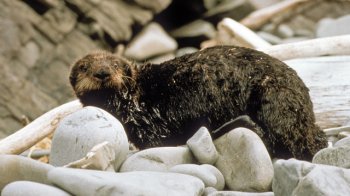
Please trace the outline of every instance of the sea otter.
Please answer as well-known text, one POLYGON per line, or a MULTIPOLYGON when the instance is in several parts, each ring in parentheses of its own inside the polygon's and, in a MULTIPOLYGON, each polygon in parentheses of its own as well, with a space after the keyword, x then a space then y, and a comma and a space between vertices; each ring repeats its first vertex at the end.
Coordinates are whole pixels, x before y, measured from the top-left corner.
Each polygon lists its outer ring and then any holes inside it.
POLYGON ((84 106, 93 105, 101 108, 109 112, 122 122, 127 132, 129 140, 141 149, 158 146, 180 145, 185 143, 195 132, 201 126, 205 126, 212 131, 214 139, 231 129, 224 128, 218 131, 214 131, 231 120, 244 115, 248 116, 257 126, 255 130, 265 143, 272 157, 283 158, 294 157, 300 159, 310 160, 317 151, 327 146, 326 136, 315 123, 312 103, 308 93, 308 89, 294 71, 282 62, 261 52, 247 48, 231 46, 216 46, 183 56, 158 64, 146 63, 138 66, 124 58, 105 52, 98 52, 90 54, 77 61, 72 67, 70 78, 70 82, 77 96, 84 106))

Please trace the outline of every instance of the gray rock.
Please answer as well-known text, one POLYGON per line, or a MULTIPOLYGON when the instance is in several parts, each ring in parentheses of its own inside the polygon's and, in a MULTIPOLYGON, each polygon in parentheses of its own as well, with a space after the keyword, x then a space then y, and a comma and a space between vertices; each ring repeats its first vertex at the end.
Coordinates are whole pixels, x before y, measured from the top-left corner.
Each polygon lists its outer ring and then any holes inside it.
POLYGON ((267 150, 259 136, 250 130, 245 128, 237 128, 222 136, 214 141, 216 147, 219 153, 219 157, 215 165, 221 171, 224 176, 227 187, 231 190, 249 192, 262 192, 271 190, 271 184, 273 176, 273 167, 271 159, 267 150))
POLYGON ((338 141, 334 144, 334 147, 349 146, 350 146, 350 137, 346 137, 338 141))
POLYGON ((123 164, 120 169, 121 172, 138 171, 169 171, 167 170, 176 165, 183 164, 194 163, 194 158, 191 153, 188 147, 160 147, 158 148, 152 148, 140 151, 134 154, 127 159, 123 164))
POLYGON ((151 23, 142 30, 131 42, 127 47, 124 54, 126 57, 141 61, 155 56, 175 51, 177 48, 177 44, 175 40, 167 34, 161 26, 157 23, 151 23))
POLYGON ((342 147, 326 148, 321 150, 315 154, 313 158, 312 163, 329 165, 346 168, 350 168, 350 146, 340 146, 342 147))
POLYGON ((218 153, 216 149, 210 134, 207 128, 205 127, 201 127, 187 142, 187 144, 190 149, 195 157, 200 163, 205 164, 213 164, 217 161, 218 157, 218 153))
POLYGON ((1 192, 1 196, 46 196, 50 195, 55 196, 69 196, 70 194, 58 188, 51 186, 34 182, 26 181, 17 181, 11 183, 4 187, 4 188, 1 192))
POLYGON ((206 187, 203 192, 203 195, 201 196, 207 196, 211 194, 212 193, 216 192, 217 190, 215 188, 211 187, 206 187))
POLYGON ((159 64, 168 60, 175 58, 175 54, 173 53, 166 53, 168 54, 164 54, 156 57, 149 60, 148 60, 150 63, 159 64))
POLYGON ((287 25, 283 24, 282 24, 278 26, 277 31, 277 35, 280 37, 284 38, 288 38, 293 37, 294 33, 292 29, 287 25))
POLYGON ((65 190, 75 195, 127 195, 125 196, 132 195, 158 196, 167 195, 199 195, 203 192, 204 186, 203 182, 197 178, 188 175, 173 173, 160 172, 140 171, 120 173, 116 173, 92 170, 87 170, 63 168, 57 168, 49 172, 48 177, 50 181, 65 190))
POLYGON ((143 7, 153 10, 155 13, 159 13, 160 12, 166 8, 168 7, 171 2, 171 0, 140 0, 135 0, 135 2, 143 7))
POLYGON ((183 55, 193 53, 198 51, 198 49, 194 47, 183 47, 185 48, 181 48, 177 50, 175 55, 176 57, 183 56, 183 55))
POLYGON ((341 35, 350 34, 350 25, 349 27, 350 21, 350 15, 346 15, 337 19, 325 18, 319 21, 318 26, 316 32, 316 36, 319 37, 325 37, 341 35))
POLYGON ((274 196, 274 193, 272 192, 263 192, 259 193, 251 192, 247 192, 231 191, 216 191, 218 192, 214 192, 208 195, 209 196, 274 196))
POLYGON ((299 196, 322 195, 330 195, 334 196, 347 195, 350 193, 350 170, 332 166, 313 164, 308 162, 295 160, 294 158, 289 160, 279 160, 274 163, 274 169, 275 173, 273 181, 272 189, 276 196, 282 196, 286 195, 299 196))
POLYGON ((126 158, 129 146, 127 137, 123 127, 119 121, 106 111, 98 108, 89 106, 82 109, 64 118, 58 126, 53 137, 50 158, 50 164, 57 166, 62 166, 82 158, 96 145, 106 141, 112 145, 115 151, 115 157, 114 168, 117 172, 121 164, 126 158))
POLYGON ((169 169, 170 172, 180 173, 190 175, 192 176, 197 177, 203 181, 205 185, 205 187, 212 187, 216 189, 217 190, 223 190, 225 183, 223 175, 221 173, 218 169, 211 165, 205 164, 201 165, 191 164, 180 164, 182 165, 177 165, 169 169))
POLYGON ((40 162, 35 160, 17 155, 0 155, 0 190, 5 186, 11 182, 23 180, 30 181, 47 184, 48 182, 47 178, 47 174, 49 170, 54 168, 53 166, 46 164, 40 162))

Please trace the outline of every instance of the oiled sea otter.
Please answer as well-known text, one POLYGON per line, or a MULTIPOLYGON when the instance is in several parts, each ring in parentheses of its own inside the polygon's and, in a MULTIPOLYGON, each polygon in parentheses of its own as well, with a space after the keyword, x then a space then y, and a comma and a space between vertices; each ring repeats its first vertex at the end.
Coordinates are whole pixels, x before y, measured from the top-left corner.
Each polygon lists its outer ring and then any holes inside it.
MULTIPOLYGON (((141 149, 150 147, 185 144, 186 140, 194 134, 200 126, 205 126, 210 130, 215 130, 227 122, 242 115, 248 115, 257 125, 256 131, 262 138, 273 157, 284 158, 294 157, 300 159, 311 159, 314 153, 327 145, 325 135, 315 123, 312 103, 308 93, 308 89, 294 71, 282 62, 263 53, 247 48, 228 46, 218 46, 176 58, 160 64, 145 64, 138 66, 123 58, 104 52, 92 53, 77 61, 72 68, 70 80, 77 96, 85 106, 90 105, 96 106, 104 109, 112 114, 122 122, 127 132, 130 141, 141 149)), ((217 137, 224 133, 217 133, 212 136, 217 137)))

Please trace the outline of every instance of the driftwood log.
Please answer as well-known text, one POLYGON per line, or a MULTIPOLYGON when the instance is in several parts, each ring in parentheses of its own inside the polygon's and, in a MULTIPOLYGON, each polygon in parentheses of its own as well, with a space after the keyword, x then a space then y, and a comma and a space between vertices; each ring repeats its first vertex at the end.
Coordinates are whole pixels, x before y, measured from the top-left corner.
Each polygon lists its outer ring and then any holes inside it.
POLYGON ((23 152, 47 136, 54 132, 61 119, 70 114, 82 108, 81 103, 77 100, 62 105, 55 108, 44 114, 23 128, 9 136, 0 141, 0 154, 19 154, 23 152))

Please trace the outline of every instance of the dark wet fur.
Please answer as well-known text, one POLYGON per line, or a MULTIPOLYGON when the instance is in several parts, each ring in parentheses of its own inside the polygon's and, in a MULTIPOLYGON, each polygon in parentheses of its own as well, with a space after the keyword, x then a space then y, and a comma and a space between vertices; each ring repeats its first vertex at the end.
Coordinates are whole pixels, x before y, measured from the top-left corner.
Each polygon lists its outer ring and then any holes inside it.
MULTIPOLYGON (((327 145, 325 135, 315 123, 313 107, 308 93, 308 89, 294 71, 282 62, 261 52, 245 48, 228 46, 218 46, 187 55, 159 64, 145 64, 138 67, 131 64, 123 66, 124 74, 128 74, 127 68, 135 71, 127 76, 134 79, 126 81, 123 88, 106 88, 85 92, 78 96, 84 105, 94 105, 102 108, 111 113, 123 123, 131 142, 141 149, 151 147, 185 144, 187 139, 193 135, 200 126, 206 126, 209 130, 213 131, 229 121, 243 115, 247 115, 258 126, 255 130, 265 143, 272 157, 285 158, 294 157, 300 159, 310 160, 315 153, 327 145)), ((71 78, 71 82, 74 88, 78 70, 73 67, 71 78)), ((213 134, 214 139, 224 133, 213 134)))

